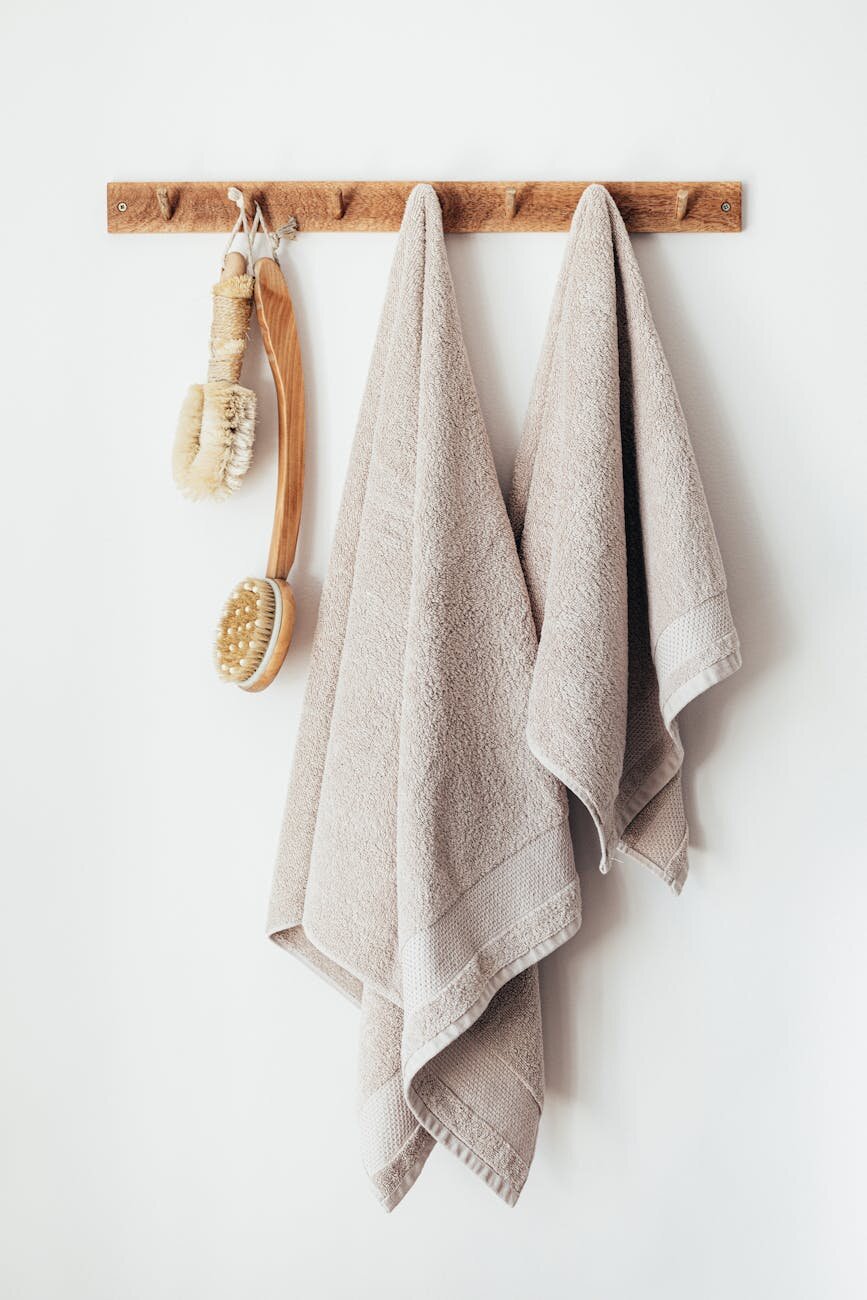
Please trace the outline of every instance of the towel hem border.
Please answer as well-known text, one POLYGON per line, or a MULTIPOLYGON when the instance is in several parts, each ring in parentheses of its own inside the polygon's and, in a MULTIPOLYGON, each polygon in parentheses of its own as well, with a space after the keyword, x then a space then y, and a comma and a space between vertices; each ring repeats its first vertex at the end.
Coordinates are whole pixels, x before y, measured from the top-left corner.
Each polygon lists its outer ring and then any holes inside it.
MULTIPOLYGON (((536 964, 575 935, 582 924, 580 916, 571 920, 554 934, 534 945, 525 953, 503 966, 487 980, 481 993, 470 1007, 459 1017, 423 1044, 408 1058, 403 1067, 404 1092, 408 1105, 418 1120, 431 1135, 482 1179, 501 1199, 511 1206, 516 1204, 520 1191, 495 1171, 438 1119, 424 1104, 412 1086, 412 1080, 420 1070, 479 1019, 498 990, 523 971, 536 964)), ((566 889, 575 889, 571 883, 566 889)))

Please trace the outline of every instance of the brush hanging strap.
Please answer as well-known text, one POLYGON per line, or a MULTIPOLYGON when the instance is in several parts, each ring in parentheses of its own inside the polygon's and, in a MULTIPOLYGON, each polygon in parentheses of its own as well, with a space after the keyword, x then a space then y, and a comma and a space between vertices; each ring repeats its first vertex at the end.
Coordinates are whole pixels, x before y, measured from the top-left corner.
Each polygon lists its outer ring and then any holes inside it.
POLYGON ((253 247, 256 225, 256 220, 260 212, 259 204, 256 208, 256 215, 251 227, 247 220, 246 202, 242 192, 237 187, 231 186, 227 192, 227 197, 239 207, 239 215, 233 227, 223 253, 221 264, 221 269, 225 268, 226 260, 239 233, 242 229, 247 243, 248 270, 252 271, 254 255, 253 247))
POLYGON ((284 238, 294 240, 298 230, 298 222, 294 216, 290 216, 285 224, 273 232, 267 225, 261 206, 257 203, 253 221, 248 236, 252 267, 253 251, 256 235, 260 229, 271 245, 273 260, 278 261, 279 245, 284 238))
POLYGON ((211 292, 213 297, 207 382, 238 383, 243 362, 252 309, 254 283, 252 274, 254 229, 248 224, 244 195, 236 188, 231 186, 227 196, 239 206, 239 214, 224 251, 221 266, 223 270, 237 235, 242 229, 247 243, 248 270, 246 274, 231 275, 220 279, 211 292))

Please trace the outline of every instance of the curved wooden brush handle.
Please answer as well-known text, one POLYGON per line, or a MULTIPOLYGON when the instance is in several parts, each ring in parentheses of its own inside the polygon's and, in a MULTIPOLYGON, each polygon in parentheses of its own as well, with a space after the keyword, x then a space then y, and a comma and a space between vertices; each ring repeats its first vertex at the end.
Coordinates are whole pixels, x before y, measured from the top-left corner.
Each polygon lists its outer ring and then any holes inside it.
POLYGON ((274 520, 266 576, 285 580, 294 560, 301 515, 304 467, 305 413, 302 361, 291 299, 282 271, 274 258, 262 258, 255 265, 255 299, 260 331, 275 383, 278 415, 278 479, 274 520))

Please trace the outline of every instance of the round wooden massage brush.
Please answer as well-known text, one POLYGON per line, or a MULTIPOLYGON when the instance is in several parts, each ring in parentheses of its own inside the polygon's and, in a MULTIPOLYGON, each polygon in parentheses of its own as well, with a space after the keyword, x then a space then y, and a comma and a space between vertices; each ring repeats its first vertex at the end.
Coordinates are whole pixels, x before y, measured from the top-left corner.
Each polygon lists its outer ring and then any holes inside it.
POLYGON ((219 678, 252 692, 261 691, 273 681, 285 657, 294 628, 295 602, 287 577, 294 559, 301 514, 304 462, 305 413, 302 363, 292 303, 282 271, 274 258, 264 257, 255 264, 255 304, 264 347, 268 357, 276 389, 278 420, 278 477, 274 521, 265 578, 245 578, 231 592, 225 604, 216 637, 215 658, 219 678))

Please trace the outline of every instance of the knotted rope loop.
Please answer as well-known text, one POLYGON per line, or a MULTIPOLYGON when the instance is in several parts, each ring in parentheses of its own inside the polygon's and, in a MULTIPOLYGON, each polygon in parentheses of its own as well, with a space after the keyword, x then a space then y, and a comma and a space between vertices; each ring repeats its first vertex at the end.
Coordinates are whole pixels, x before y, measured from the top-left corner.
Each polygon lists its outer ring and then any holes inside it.
POLYGON ((278 260, 279 245, 283 239, 295 240, 298 230, 298 221, 294 216, 290 216, 285 224, 273 232, 268 227, 259 202, 257 202, 254 217, 251 228, 251 239, 255 240, 259 228, 270 242, 272 250, 272 256, 274 260, 278 260))
POLYGON ((253 235, 247 217, 245 198, 241 190, 233 186, 227 190, 227 197, 239 207, 239 215, 233 227, 224 251, 221 265, 224 266, 227 257, 237 234, 242 228, 247 241, 249 266, 252 270, 253 262, 253 235))

